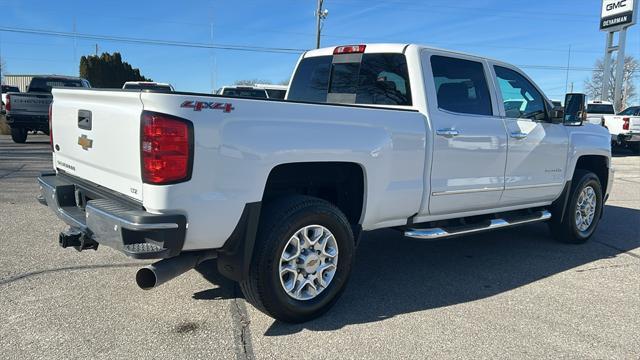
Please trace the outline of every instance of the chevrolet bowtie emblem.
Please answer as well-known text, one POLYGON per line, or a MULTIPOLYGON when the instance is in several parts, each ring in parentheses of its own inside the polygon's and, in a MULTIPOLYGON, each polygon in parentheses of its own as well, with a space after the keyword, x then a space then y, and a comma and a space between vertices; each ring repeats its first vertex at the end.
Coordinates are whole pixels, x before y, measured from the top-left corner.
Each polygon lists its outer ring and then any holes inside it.
POLYGON ((92 148, 93 140, 88 138, 87 136, 83 134, 83 135, 78 138, 78 145, 79 145, 84 149, 82 150, 87 150, 90 148, 92 148))

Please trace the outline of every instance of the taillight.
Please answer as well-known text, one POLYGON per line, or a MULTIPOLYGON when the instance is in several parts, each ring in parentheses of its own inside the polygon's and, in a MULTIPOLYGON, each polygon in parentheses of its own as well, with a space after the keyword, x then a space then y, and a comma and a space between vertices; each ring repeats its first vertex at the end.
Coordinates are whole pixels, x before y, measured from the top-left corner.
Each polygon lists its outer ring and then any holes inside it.
POLYGON ((630 118, 628 117, 624 117, 623 120, 623 130, 629 130, 630 124, 630 118))
POLYGON ((335 55, 342 54, 363 53, 364 53, 365 49, 366 49, 366 45, 347 45, 345 46, 340 46, 335 48, 333 54, 335 55))
POLYGON ((187 120, 164 114, 146 111, 142 113, 141 128, 141 169, 143 182, 151 184, 164 185, 186 181, 190 179, 193 159, 193 125, 187 120))
POLYGON ((50 143, 52 151, 54 151, 53 141, 52 122, 52 108, 53 104, 52 102, 49 106, 48 113, 48 119, 49 131, 50 143))
POLYGON ((11 98, 9 94, 6 95, 6 100, 5 109, 6 111, 10 111, 11 109, 11 102, 10 98, 11 98))

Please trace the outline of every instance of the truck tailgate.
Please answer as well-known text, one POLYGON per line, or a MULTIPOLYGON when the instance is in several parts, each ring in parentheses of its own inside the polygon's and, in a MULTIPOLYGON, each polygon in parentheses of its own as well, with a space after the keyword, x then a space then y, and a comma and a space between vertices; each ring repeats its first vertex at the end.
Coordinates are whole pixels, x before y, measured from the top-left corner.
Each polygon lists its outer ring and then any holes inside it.
POLYGON ((140 163, 140 119, 143 108, 139 92, 53 89, 52 124, 52 135, 54 147, 54 167, 69 174, 122 194, 142 202, 142 185, 140 163))
POLYGON ((11 107, 10 114, 15 115, 32 115, 47 116, 49 105, 51 101, 51 95, 47 93, 10 93, 11 107))

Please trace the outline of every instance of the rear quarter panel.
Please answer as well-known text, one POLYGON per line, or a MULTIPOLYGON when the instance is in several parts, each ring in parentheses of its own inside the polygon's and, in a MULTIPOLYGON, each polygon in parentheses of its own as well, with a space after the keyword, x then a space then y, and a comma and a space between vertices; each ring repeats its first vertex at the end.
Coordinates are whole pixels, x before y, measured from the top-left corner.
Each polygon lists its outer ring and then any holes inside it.
POLYGON ((144 109, 178 116, 193 121, 195 142, 193 173, 190 182, 166 186, 143 185, 144 206, 151 211, 161 212, 168 208, 183 211, 188 215, 189 225, 185 249, 217 248, 222 246, 235 227, 246 203, 261 201, 270 171, 279 164, 306 162, 352 162, 362 166, 365 180, 365 204, 361 221, 364 230, 406 223, 406 219, 418 211, 422 196, 425 147, 425 118, 418 112, 313 104, 176 94, 142 93, 144 109), (183 101, 199 101, 231 104, 233 111, 225 112, 221 109, 203 109, 181 108, 183 101))

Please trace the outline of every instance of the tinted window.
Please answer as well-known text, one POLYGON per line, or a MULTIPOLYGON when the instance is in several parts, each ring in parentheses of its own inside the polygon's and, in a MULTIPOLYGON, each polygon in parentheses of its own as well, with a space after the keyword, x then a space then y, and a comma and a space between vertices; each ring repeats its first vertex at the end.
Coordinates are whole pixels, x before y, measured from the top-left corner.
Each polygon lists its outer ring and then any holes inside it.
POLYGON ((587 113, 598 114, 615 114, 614 110, 613 105, 609 104, 588 104, 587 107, 587 113))
POLYGON ((266 92, 262 89, 242 88, 225 88, 222 95, 229 96, 241 97, 260 98, 267 98, 266 92))
POLYGON ((19 92, 19 88, 14 86, 2 85, 1 87, 1 91, 2 93, 15 92, 19 92))
POLYGON ((332 56, 322 56, 320 57, 314 57, 303 59, 300 63, 293 78, 292 84, 290 85, 288 97, 289 100, 315 102, 326 102, 329 79, 330 67, 331 69, 332 56))
POLYGON ((286 95, 286 90, 268 89, 266 89, 269 98, 278 99, 284 99, 286 95))
POLYGON ((618 114, 621 115, 636 116, 640 115, 640 107, 629 107, 618 114))
POLYGON ((33 78, 30 83, 29 88, 29 92, 51 92, 52 87, 85 87, 81 79, 54 78, 33 78))
POLYGON ((505 111, 506 118, 523 118, 535 120, 546 120, 545 99, 542 95, 533 85, 533 84, 520 74, 512 70, 499 66, 495 66, 495 70, 498 84, 501 92, 505 111))
POLYGON ((438 106, 441 109, 458 113, 482 115, 492 115, 492 109, 490 95, 482 63, 478 62, 454 58, 439 56, 431 56, 431 62, 437 96, 438 106))
POLYGON ((411 105, 411 98, 407 66, 405 56, 401 54, 363 54, 361 62, 332 64, 333 56, 327 56, 307 58, 301 61, 289 90, 288 99, 292 100, 318 102, 327 102, 327 93, 355 95, 355 104, 411 105))

